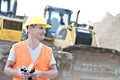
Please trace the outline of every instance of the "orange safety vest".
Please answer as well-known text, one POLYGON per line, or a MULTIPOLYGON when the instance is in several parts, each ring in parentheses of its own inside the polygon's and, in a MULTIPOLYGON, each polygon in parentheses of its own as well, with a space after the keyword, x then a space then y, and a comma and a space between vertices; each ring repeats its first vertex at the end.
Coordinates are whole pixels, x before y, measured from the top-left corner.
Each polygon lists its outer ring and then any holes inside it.
MULTIPOLYGON (((20 42, 15 44, 14 47, 14 51, 16 59, 16 63, 14 64, 14 68, 21 68, 23 65, 27 67, 32 63, 32 58, 31 58, 29 50, 27 46, 26 41, 22 41, 20 42)), ((52 49, 43 44, 41 50, 39 57, 37 59, 34 64, 34 68, 37 70, 44 71, 48 71, 50 68, 50 63, 52 56, 52 49)), ((12 78, 14 79, 12 80, 23 80, 21 78, 17 76, 16 78, 16 76, 12 78)), ((49 80, 49 79, 42 77, 41 77, 36 80, 49 80)))

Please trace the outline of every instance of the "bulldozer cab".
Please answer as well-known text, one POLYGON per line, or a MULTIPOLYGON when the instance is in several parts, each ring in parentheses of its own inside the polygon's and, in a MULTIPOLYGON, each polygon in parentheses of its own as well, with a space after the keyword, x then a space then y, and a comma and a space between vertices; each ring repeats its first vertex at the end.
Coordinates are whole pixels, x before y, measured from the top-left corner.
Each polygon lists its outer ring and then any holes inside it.
POLYGON ((22 40, 22 30, 23 28, 22 27, 24 20, 25 17, 23 16, 16 15, 17 1, 18 0, 0 0, 0 40, 10 41, 15 42, 17 42, 22 40))
POLYGON ((55 35, 58 29, 64 25, 63 18, 64 15, 66 15, 66 17, 68 24, 70 24, 70 20, 72 12, 71 10, 59 8, 50 6, 47 6, 45 9, 44 15, 45 13, 45 18, 48 24, 49 24, 53 27, 48 29, 47 28, 47 32, 46 37, 53 38, 55 38, 55 35))
POLYGON ((93 26, 85 24, 79 24, 78 22, 78 18, 80 11, 80 9, 78 12, 76 17, 76 21, 72 21, 71 18, 72 14, 73 14, 72 10, 61 8, 51 6, 47 6, 44 11, 44 15, 47 22, 49 24, 52 26, 51 28, 47 29, 46 37, 45 39, 53 40, 55 46, 67 47, 68 46, 79 44, 92 45, 94 44, 98 46, 99 44, 95 34, 95 32, 93 32, 93 26))

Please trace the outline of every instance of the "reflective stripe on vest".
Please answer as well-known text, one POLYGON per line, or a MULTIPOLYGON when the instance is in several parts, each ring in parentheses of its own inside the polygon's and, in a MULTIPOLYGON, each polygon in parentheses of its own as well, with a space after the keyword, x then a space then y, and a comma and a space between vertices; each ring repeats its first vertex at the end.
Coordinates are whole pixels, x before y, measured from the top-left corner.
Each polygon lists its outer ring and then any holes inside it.
MULTIPOLYGON (((20 42, 15 44, 14 47, 14 51, 16 59, 16 63, 14 64, 14 68, 21 68, 23 65, 27 67, 32 63, 32 58, 31 58, 29 50, 27 46, 26 41, 22 41, 20 42)), ((34 68, 37 70, 44 71, 48 71, 50 68, 50 63, 52 56, 52 49, 47 46, 43 44, 41 50, 39 57, 37 59, 34 64, 34 68)), ((23 80, 19 77, 13 77, 13 80, 23 80)), ((48 80, 48 79, 40 77, 38 80, 48 80)))

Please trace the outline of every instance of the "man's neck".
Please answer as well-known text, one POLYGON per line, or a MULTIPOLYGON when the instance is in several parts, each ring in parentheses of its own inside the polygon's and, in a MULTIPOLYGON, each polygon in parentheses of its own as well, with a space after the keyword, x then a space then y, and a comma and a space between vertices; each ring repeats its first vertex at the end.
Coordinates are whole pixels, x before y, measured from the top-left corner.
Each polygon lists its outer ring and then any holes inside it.
POLYGON ((27 44, 30 48, 34 49, 38 46, 40 42, 34 39, 27 39, 26 42, 27 40, 27 44))

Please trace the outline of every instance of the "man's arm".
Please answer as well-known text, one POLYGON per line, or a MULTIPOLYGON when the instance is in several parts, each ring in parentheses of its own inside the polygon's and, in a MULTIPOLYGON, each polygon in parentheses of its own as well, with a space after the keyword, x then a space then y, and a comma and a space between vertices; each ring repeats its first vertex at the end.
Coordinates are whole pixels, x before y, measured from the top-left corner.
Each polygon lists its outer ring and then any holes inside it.
POLYGON ((52 64, 54 65, 51 65, 51 67, 49 71, 48 72, 44 72, 43 71, 42 76, 46 77, 50 79, 57 77, 58 73, 57 69, 56 64, 52 64))
POLYGON ((24 80, 25 78, 25 80, 29 78, 31 76, 30 73, 25 72, 20 70, 19 68, 15 69, 14 70, 13 66, 15 62, 11 61, 8 60, 6 63, 4 70, 4 73, 9 76, 18 76, 22 78, 24 80))
POLYGON ((50 79, 56 78, 58 74, 58 73, 57 69, 56 64, 52 64, 54 65, 51 65, 50 70, 46 72, 41 71, 37 70, 35 70, 35 72, 31 75, 33 76, 31 76, 33 80, 38 78, 39 77, 44 77, 50 79))
POLYGON ((9 76, 18 76, 19 75, 18 71, 19 73, 18 69, 13 69, 13 66, 15 62, 13 61, 11 61, 7 60, 4 70, 4 73, 9 76))
POLYGON ((9 76, 18 76, 19 74, 19 69, 14 69, 13 66, 15 63, 16 58, 15 60, 14 49, 14 44, 10 50, 10 51, 6 64, 4 69, 4 73, 9 76))

